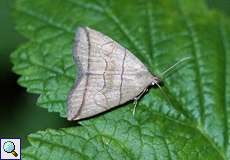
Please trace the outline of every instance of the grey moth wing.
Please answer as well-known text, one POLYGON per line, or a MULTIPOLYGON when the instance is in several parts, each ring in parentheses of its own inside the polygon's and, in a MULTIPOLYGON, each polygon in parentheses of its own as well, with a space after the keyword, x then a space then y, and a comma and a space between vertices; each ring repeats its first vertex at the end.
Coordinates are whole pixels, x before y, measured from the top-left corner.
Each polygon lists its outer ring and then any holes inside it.
POLYGON ((152 75, 141 61, 128 50, 107 36, 101 33, 87 27, 78 27, 76 34, 73 56, 78 69, 78 73, 76 82, 73 88, 68 95, 68 114, 67 116, 68 120, 78 120, 96 115, 126 102, 132 100, 140 94, 157 78, 152 75))

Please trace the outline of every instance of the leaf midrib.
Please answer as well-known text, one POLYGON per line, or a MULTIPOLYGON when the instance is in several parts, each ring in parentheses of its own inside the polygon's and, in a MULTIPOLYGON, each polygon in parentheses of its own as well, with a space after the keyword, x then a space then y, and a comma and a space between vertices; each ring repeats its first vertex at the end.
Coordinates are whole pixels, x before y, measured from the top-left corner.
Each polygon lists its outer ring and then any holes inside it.
POLYGON ((222 69, 224 70, 223 79, 222 77, 223 83, 222 88, 223 88, 222 92, 223 98, 223 102, 224 118, 224 148, 226 153, 228 150, 229 136, 228 129, 229 131, 228 124, 228 114, 226 100, 227 93, 226 92, 226 87, 225 89, 227 82, 227 70, 226 66, 227 62, 227 55, 226 57, 227 51, 227 43, 226 45, 227 40, 225 36, 226 35, 225 33, 225 29, 223 25, 222 18, 220 18, 219 28, 221 39, 222 45, 223 43, 223 47, 224 53, 223 51, 224 61, 222 69))

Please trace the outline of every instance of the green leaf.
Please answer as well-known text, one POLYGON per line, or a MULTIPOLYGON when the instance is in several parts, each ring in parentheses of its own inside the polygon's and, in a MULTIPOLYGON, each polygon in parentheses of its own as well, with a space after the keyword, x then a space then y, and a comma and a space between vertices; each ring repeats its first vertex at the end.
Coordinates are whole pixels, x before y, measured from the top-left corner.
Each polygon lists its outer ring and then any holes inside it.
POLYGON ((169 0, 118 0, 114 1, 104 0, 58 0, 54 2, 49 0, 34 1, 30 0, 16 0, 14 15, 18 31, 28 38, 29 42, 22 46, 12 54, 13 69, 16 73, 22 75, 18 82, 30 92, 40 94, 38 105, 52 111, 59 112, 61 116, 66 117, 66 98, 75 80, 76 68, 72 58, 72 51, 75 31, 78 26, 89 26, 108 35, 134 53, 151 71, 157 75, 180 59, 190 56, 191 60, 181 65, 164 79, 165 85, 162 89, 165 94, 159 89, 153 89, 140 100, 135 115, 132 115, 133 105, 129 104, 99 116, 81 122, 81 126, 56 130, 46 130, 30 135, 29 139, 32 146, 23 150, 23 159, 142 159, 202 159, 225 160, 230 159, 230 79, 230 26, 229 19, 214 11, 208 9, 202 0, 196 2, 180 0, 173 1, 169 0))

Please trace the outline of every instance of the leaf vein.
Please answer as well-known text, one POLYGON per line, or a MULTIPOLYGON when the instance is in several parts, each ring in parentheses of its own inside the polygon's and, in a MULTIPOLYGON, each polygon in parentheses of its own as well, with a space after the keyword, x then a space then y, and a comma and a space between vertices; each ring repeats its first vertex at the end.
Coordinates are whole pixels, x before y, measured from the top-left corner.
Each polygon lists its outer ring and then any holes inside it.
POLYGON ((224 70, 223 79, 222 78, 223 82, 222 93, 223 101, 224 117, 223 121, 224 125, 224 148, 226 152, 228 151, 229 143, 229 135, 228 118, 228 113, 226 101, 227 94, 226 92, 227 80, 227 76, 225 75, 229 74, 227 72, 227 66, 226 68, 227 60, 227 56, 228 52, 227 45, 227 39, 225 35, 225 29, 223 25, 223 23, 221 20, 219 27, 220 32, 221 40, 223 47, 224 51, 223 53, 224 59, 224 63, 222 63, 223 65, 222 69, 224 70))
POLYGON ((52 19, 50 17, 50 19, 48 18, 44 15, 37 13, 39 12, 34 12, 34 11, 24 7, 21 6, 19 7, 14 8, 19 12, 23 13, 27 15, 37 19, 41 21, 46 23, 51 26, 64 31, 68 33, 73 34, 75 33, 73 29, 69 28, 68 26, 64 26, 64 24, 56 22, 52 19))

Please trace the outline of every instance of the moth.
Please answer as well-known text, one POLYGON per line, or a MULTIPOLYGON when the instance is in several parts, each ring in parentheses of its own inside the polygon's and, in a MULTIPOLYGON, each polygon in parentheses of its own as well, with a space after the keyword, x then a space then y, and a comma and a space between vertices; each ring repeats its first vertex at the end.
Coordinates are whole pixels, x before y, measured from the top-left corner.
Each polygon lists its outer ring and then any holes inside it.
POLYGON ((76 34, 75 43, 73 53, 74 59, 78 69, 77 79, 73 88, 70 92, 68 98, 68 120, 78 120, 90 117, 106 111, 110 109, 125 103, 131 100, 136 100, 151 85, 159 84, 162 81, 156 76, 151 74, 142 62, 127 49, 109 37, 99 32, 87 27, 78 27, 76 34))

